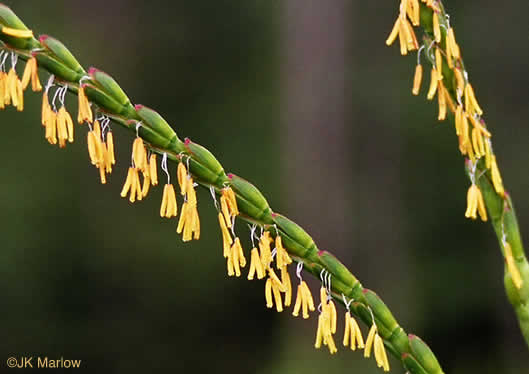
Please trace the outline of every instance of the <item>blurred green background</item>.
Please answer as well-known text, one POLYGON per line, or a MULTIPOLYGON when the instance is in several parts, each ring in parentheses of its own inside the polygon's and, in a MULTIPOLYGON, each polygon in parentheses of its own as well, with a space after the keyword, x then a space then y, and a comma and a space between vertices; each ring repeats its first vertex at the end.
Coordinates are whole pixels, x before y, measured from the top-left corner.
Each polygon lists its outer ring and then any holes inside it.
MULTIPOLYGON (((502 286, 503 263, 491 225, 464 219, 467 182, 451 121, 436 122, 437 104, 425 101, 426 81, 420 97, 410 95, 416 55, 401 57, 397 47, 387 48, 384 43, 397 15, 398 2, 336 1, 156 1, 50 1, 5 1, 36 34, 45 33, 63 40, 85 67, 95 66, 114 76, 134 102, 151 106, 165 116, 181 137, 189 137, 214 152, 226 168, 259 186, 275 210, 286 214, 311 232, 319 247, 336 253, 361 281, 384 298, 405 330, 423 337, 436 353, 447 373, 527 373, 529 355, 502 286)), ((155 372, 276 373, 378 373, 374 361, 343 349, 333 358, 324 350, 313 350, 317 318, 304 321, 264 308, 264 282, 227 278, 217 222, 208 191, 199 190, 202 240, 184 245, 175 231, 176 222, 158 218, 161 189, 152 190, 146 201, 132 205, 118 196, 127 171, 132 138, 115 124, 118 164, 106 186, 100 185, 97 170, 88 163, 84 128, 77 126, 76 142, 61 150, 46 143, 40 123, 40 95, 28 93, 23 114, 10 108, 0 113, 2 128, 0 156, 3 160, 0 269, 1 311, 0 373, 9 371, 4 361, 10 356, 43 356, 83 360, 84 372, 135 373, 155 372)), ((525 245, 529 245, 529 166, 527 1, 512 1, 498 9, 498 1, 471 0, 463 2, 446 1, 467 68, 490 129, 505 185, 515 201, 525 245)), ((392 358, 392 373, 403 373, 402 367, 392 358)), ((71 112, 76 112, 75 97, 66 99, 71 112)), ((240 224, 246 249, 250 246, 246 229, 240 224)))

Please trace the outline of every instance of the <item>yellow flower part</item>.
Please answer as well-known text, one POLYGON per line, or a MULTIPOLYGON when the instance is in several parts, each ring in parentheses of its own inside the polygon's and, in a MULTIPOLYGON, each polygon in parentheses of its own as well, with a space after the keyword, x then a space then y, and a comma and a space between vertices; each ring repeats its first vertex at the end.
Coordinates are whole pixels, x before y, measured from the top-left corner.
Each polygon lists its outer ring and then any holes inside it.
POLYGON ((442 62, 443 64, 442 56, 440 50, 440 48, 436 48, 435 55, 435 63, 437 75, 437 79, 440 80, 444 79, 443 78, 442 71, 442 62))
POLYGON ((132 157, 134 162, 135 167, 141 170, 142 171, 144 171, 148 169, 148 165, 146 165, 146 154, 147 152, 144 144, 142 139, 140 137, 136 137, 133 143, 132 153, 132 157))
POLYGON ((66 119, 66 113, 67 113, 64 107, 62 105, 57 114, 57 135, 59 143, 59 148, 64 148, 66 144, 66 142, 68 138, 68 133, 66 119))
POLYGON ((230 250, 230 254, 228 257, 228 261, 231 261, 233 265, 235 271, 235 275, 240 278, 241 274, 240 268, 246 267, 246 261, 240 241, 238 237, 236 237, 234 242, 230 250))
POLYGON ((396 21, 391 32, 386 41, 386 45, 388 46, 392 45, 396 38, 399 34, 400 26, 400 16, 396 21))
POLYGON ((46 122, 45 125, 45 137, 48 141, 49 143, 53 145, 57 144, 57 135, 56 118, 57 116, 55 112, 50 108, 50 110, 47 116, 46 122))
POLYGON ((462 131, 462 123, 463 109, 461 105, 458 105, 455 112, 455 125, 456 135, 459 136, 461 135, 462 131))
POLYGON ((37 62, 35 57, 31 57, 26 63, 25 69, 23 74, 22 83, 21 81, 23 90, 25 90, 29 84, 30 79, 32 84, 32 90, 35 92, 41 91, 42 87, 39 79, 38 74, 37 62))
MULTIPOLYGON (((256 273, 257 273, 257 279, 261 279, 265 277, 265 270, 261 261, 259 254, 258 249, 254 247, 251 251, 251 258, 249 271, 248 276, 248 280, 253 280, 256 273)), ((285 300, 285 304, 286 306, 286 302, 285 300)))
POLYGON ((477 128, 474 128, 472 132, 472 139, 474 150, 475 153, 478 158, 485 156, 485 146, 482 134, 481 133, 477 128))
POLYGON ((420 24, 419 6, 420 7, 418 0, 408 0, 407 5, 407 13, 409 18, 414 26, 419 26, 420 24))
POLYGON ((441 39, 441 32, 438 14, 437 12, 433 12, 433 24, 434 38, 436 43, 440 43, 441 39))
POLYGON ((266 282, 265 287, 265 292, 266 304, 267 308, 272 308, 275 302, 277 312, 283 312, 283 306, 282 302, 281 293, 284 289, 283 286, 273 271, 272 269, 269 273, 269 277, 266 282))
POLYGON ((465 83, 465 79, 464 81, 463 75, 460 68, 454 68, 453 71, 456 79, 457 85, 457 89, 461 95, 464 93, 465 83))
POLYGON ((485 161, 486 167, 487 169, 491 169, 492 164, 492 160, 491 145, 490 139, 486 139, 484 142, 485 146, 485 161))
POLYGON ((155 155, 154 153, 150 155, 149 162, 149 171, 151 183, 152 187, 158 185, 158 177, 157 166, 156 153, 155 155))
POLYGON ((292 260, 288 254, 288 253, 282 244, 282 240, 280 235, 277 235, 275 239, 276 251, 277 249, 276 258, 276 265, 277 269, 281 269, 292 263, 292 260))
POLYGON ((11 36, 18 38, 32 38, 33 34, 32 30, 24 30, 16 29, 4 26, 2 26, 2 33, 11 36))
POLYGON ((405 40, 406 38, 406 47, 408 51, 410 51, 418 49, 418 42, 414 32, 413 28, 409 22, 407 21, 409 20, 405 20, 400 22, 404 30, 405 40))
POLYGON ((469 114, 469 115, 473 116, 474 112, 481 116, 483 112, 478 103, 475 97, 474 91, 471 84, 467 82, 467 84, 464 91, 465 97, 465 106, 466 110, 469 114))
POLYGON ((185 196, 187 188, 186 185, 188 180, 188 176, 186 168, 183 163, 184 162, 180 162, 178 165, 177 170, 177 176, 181 191, 181 194, 185 196))
POLYGON ((172 184, 165 184, 163 194, 160 210, 160 217, 170 218, 177 216, 177 204, 175 192, 174 188, 172 184))
POLYGON ((292 295, 292 291, 291 280, 286 266, 284 266, 281 270, 281 282, 283 285, 285 289, 285 298, 284 303, 285 307, 289 307, 291 305, 292 295))
POLYGON ((485 206, 482 194, 480 190, 476 184, 472 184, 469 189, 467 193, 467 209, 464 215, 468 218, 476 219, 478 211, 482 221, 487 221, 487 215, 485 206))
POLYGON ((437 78, 437 73, 435 67, 433 67, 431 71, 431 73, 430 86, 427 94, 427 98, 428 100, 432 100, 437 90, 439 81, 437 78))
POLYGON ((327 300, 327 292, 325 288, 321 287, 320 291, 321 305, 321 312, 318 321, 317 338, 316 336, 315 348, 320 348, 322 343, 328 347, 331 354, 337 353, 337 349, 332 335, 336 330, 336 311, 333 302, 327 300))
POLYGON ((298 286, 297 290, 296 299, 293 311, 293 316, 298 316, 301 308, 302 311, 302 316, 305 320, 309 318, 309 311, 315 311, 314 301, 311 293, 305 281, 302 281, 298 286))
POLYGON ((84 91, 84 85, 80 83, 78 93, 78 115, 77 119, 79 124, 86 122, 93 123, 93 114, 88 100, 84 91))
POLYGON ((183 233, 182 238, 184 242, 189 241, 193 239, 198 240, 200 237, 200 221, 197 208, 197 202, 193 179, 189 176, 187 176, 184 183, 185 191, 185 198, 177 228, 177 233, 183 233))
POLYGON ((15 68, 11 68, 8 74, 7 79, 7 87, 10 99, 11 104, 16 107, 17 111, 23 111, 24 107, 24 101, 22 84, 14 69, 15 68))
POLYGON ((422 65, 418 64, 417 63, 414 76, 412 94, 414 95, 418 95, 419 93, 420 88, 422 80, 423 70, 422 65))
POLYGON ((150 176, 148 175, 144 175, 143 183, 142 188, 142 195, 144 199, 147 195, 149 191, 150 187, 150 176))
MULTIPOLYGON (((50 107, 48 98, 47 93, 44 93, 43 96, 42 100, 41 113, 41 122, 42 126, 46 127, 46 123, 49 117, 49 112, 51 111, 51 107, 50 107)), ((1 77, 0 80, 0 105, 3 105, 3 97, 1 93, 1 89, 3 86, 1 82, 1 77)), ((0 73, 0 77, 1 75, 3 73, 0 73)))
POLYGON ((126 180, 121 192, 121 197, 126 197, 129 193, 129 201, 132 203, 138 200, 142 200, 142 190, 139 178, 139 174, 137 168, 130 167, 128 173, 126 180))
POLYGON ((451 27, 450 27, 447 32, 446 45, 447 50, 449 50, 451 55, 457 60, 460 58, 460 51, 459 47, 456 42, 453 28, 451 27))
POLYGON ((220 225, 223 241, 223 255, 226 259, 230 256, 231 252, 231 245, 233 244, 233 240, 229 232, 224 219, 223 215, 219 211, 218 215, 219 225, 220 225))
POLYGON ((60 147, 63 148, 65 147, 67 141, 71 143, 73 142, 74 131, 72 118, 63 105, 58 111, 56 119, 57 133, 60 147))
POLYGON ((228 187, 221 189, 221 195, 225 197, 228 209, 231 215, 235 216, 239 215, 239 211, 238 208, 235 194, 232 188, 228 187))
POLYGON ((480 122, 477 118, 476 115, 470 116, 469 114, 469 118, 473 126, 479 130, 485 137, 489 138, 491 137, 491 133, 487 130, 485 128, 480 122))
POLYGON ((264 231, 259 240, 259 247, 260 251, 261 261, 262 264, 265 269, 269 269, 272 261, 271 249, 270 247, 272 240, 269 232, 268 231, 264 231))
POLYGON ((504 252, 506 263, 507 269, 511 277, 513 283, 517 289, 521 289, 523 282, 519 270, 516 265, 515 260, 512 253, 512 249, 508 241, 503 243, 504 248, 504 252))
POLYGON ((7 76, 6 72, 0 71, 0 109, 4 109, 6 104, 7 88, 6 90, 7 76))
POLYGON ((361 331, 357 322, 351 315, 349 311, 347 311, 345 317, 345 327, 343 343, 344 347, 349 345, 352 351, 355 351, 357 347, 363 350, 364 346, 364 342, 361 331))
POLYGON ((107 151, 108 149, 108 154, 111 165, 115 165, 115 157, 114 144, 113 135, 111 131, 110 130, 107 134, 106 145, 107 151))
POLYGON ((387 372, 390 370, 389 364, 387 356, 382 338, 380 337, 378 333, 376 333, 374 340, 374 349, 375 359, 377 363, 377 366, 383 368, 384 371, 387 372))
POLYGON ((225 196, 221 196, 220 199, 221 211, 224 217, 227 227, 230 228, 232 227, 231 214, 230 214, 228 206, 226 197, 225 196))
POLYGON ((442 121, 446 119, 447 108, 446 97, 446 90, 442 81, 439 81, 438 86, 438 104, 439 108, 438 121, 442 121))
POLYGON ((445 95, 445 99, 449 109, 450 109, 451 113, 455 114, 456 110, 456 106, 450 95, 449 91, 445 88, 444 91, 445 95))
POLYGON ((495 190, 499 195, 503 197, 505 193, 501 176, 497 165, 496 156, 492 154, 491 159, 491 165, 490 167, 492 180, 495 190))
POLYGON ((404 22, 399 17, 399 24, 398 22, 399 29, 399 33, 398 31, 400 49, 401 55, 407 55, 408 50, 407 43, 407 37, 404 22))
POLYGON ((364 352, 364 357, 366 358, 370 357, 372 348, 374 342, 375 334, 377 334, 377 328, 375 324, 376 323, 373 323, 370 329, 366 340, 364 352))

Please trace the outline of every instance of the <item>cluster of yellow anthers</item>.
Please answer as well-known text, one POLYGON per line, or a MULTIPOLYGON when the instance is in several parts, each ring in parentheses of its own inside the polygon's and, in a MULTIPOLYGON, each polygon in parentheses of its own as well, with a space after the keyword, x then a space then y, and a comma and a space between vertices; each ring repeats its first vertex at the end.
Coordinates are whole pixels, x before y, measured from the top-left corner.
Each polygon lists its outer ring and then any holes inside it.
MULTIPOLYGON (((99 169, 101 183, 106 184, 106 175, 112 173, 112 167, 115 163, 114 142, 109 119, 104 116, 95 119, 89 102, 84 91, 83 79, 79 82, 78 95, 78 113, 77 120, 79 124, 88 124, 87 142, 89 155, 92 164, 99 169)), ((52 74, 44 90, 42 101, 42 124, 45 128, 45 137, 52 146, 58 144, 61 148, 74 141, 74 127, 72 118, 65 106, 65 95, 70 86, 66 85, 59 85, 50 103, 49 96, 50 90, 54 85, 54 78, 52 74), (57 110, 56 100, 60 101, 60 106, 57 110)), ((17 55, 11 52, 11 67, 8 73, 5 72, 5 63, 9 56, 9 52, 1 51, 0 56, 0 109, 11 104, 22 112, 24 103, 23 92, 31 81, 33 91, 37 92, 43 90, 38 76, 37 62, 35 57, 30 57, 26 63, 22 80, 20 80, 16 72, 17 55)), ((131 203, 146 197, 150 186, 158 185, 156 154, 149 154, 141 138, 137 136, 133 144, 132 157, 132 165, 129 169, 127 177, 121 193, 122 198, 128 196, 131 203), (140 171, 143 176, 143 184, 140 183, 140 171)), ((200 238, 200 227, 194 181, 181 161, 178 166, 178 179, 184 200, 181 214, 177 228, 178 233, 183 233, 183 241, 200 238)), ((160 212, 160 216, 170 218, 177 215, 177 205, 175 192, 173 186, 169 182, 165 185, 160 212)), ((34 34, 29 30, 17 30, 3 27, 1 31, 5 34, 23 38, 30 38, 34 34)), ((164 170, 169 178, 165 157, 164 170)), ((142 123, 137 123, 138 128, 142 123)))
MULTIPOLYGON (((254 242, 254 229, 250 235, 254 246, 251 251, 251 256, 248 279, 252 281, 256 275, 258 280, 267 277, 265 285, 265 293, 266 307, 271 308, 275 307, 279 313, 291 305, 292 297, 292 288, 291 281, 287 267, 291 264, 292 260, 283 246, 281 236, 277 234, 274 240, 269 231, 265 230, 260 235, 257 248, 254 242), (275 258, 275 268, 282 273, 280 279, 275 273, 273 263, 275 258), (271 249, 273 243, 275 248, 271 249)), ((234 193, 229 186, 221 190, 220 205, 218 217, 223 243, 223 255, 227 260, 227 270, 229 276, 241 277, 241 269, 247 265, 240 239, 235 234, 234 229, 236 217, 239 213, 234 193)), ((373 346, 377 365, 389 372, 389 365, 383 342, 378 333, 375 322, 372 326, 365 344, 358 324, 349 311, 349 306, 352 301, 347 304, 348 310, 345 316, 345 328, 343 342, 343 346, 350 346, 351 350, 364 349, 364 356, 369 358, 373 346)), ((315 348, 320 348, 322 344, 328 347, 331 354, 337 353, 337 349, 333 336, 336 332, 337 324, 336 308, 331 296, 329 288, 322 286, 320 292, 321 300, 315 348)), ((306 282, 302 280, 301 273, 304 264, 300 262, 297 267, 296 273, 300 281, 292 314, 297 317, 302 310, 302 318, 309 319, 309 311, 316 310, 311 292, 306 282)), ((330 282, 330 274, 327 279, 322 277, 322 281, 330 282)))
MULTIPOLYGON (((428 55, 433 47, 435 51, 431 57, 432 61, 431 79, 427 97, 431 101, 437 93, 439 109, 438 119, 442 122, 446 117, 448 108, 455 117, 455 130, 458 137, 460 152, 468 157, 473 165, 484 156, 486 168, 490 169, 495 190, 500 196, 504 196, 504 188, 491 143, 491 134, 486 128, 485 123, 482 118, 483 112, 478 103, 462 62, 460 49, 455 39, 454 31, 436 0, 420 0, 433 11, 433 39, 427 49, 428 55), (444 84, 448 78, 443 76, 443 66, 447 67, 452 77, 455 89, 456 104, 444 84), (441 28, 445 28, 444 36, 441 28)), ((399 16, 386 42, 390 46, 399 35, 401 52, 404 56, 409 51, 418 49, 418 45, 413 28, 408 20, 415 26, 419 26, 420 22, 419 11, 420 5, 419 0, 401 0, 399 16)), ((468 190, 465 217, 475 219, 479 215, 484 222, 488 219, 481 191, 475 183, 475 178, 472 178, 472 184, 468 190)), ((418 63, 416 67, 412 92, 415 96, 419 94, 423 71, 419 56, 424 46, 419 49, 418 63)))

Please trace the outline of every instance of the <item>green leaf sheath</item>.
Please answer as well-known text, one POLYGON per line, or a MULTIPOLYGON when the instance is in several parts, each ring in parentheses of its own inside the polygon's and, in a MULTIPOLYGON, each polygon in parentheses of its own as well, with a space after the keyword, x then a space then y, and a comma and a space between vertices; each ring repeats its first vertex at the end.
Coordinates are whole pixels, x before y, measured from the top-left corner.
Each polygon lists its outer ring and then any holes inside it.
MULTIPOLYGON (((89 69, 87 74, 75 58, 61 42, 51 37, 36 39, 18 39, 2 34, 0 38, 4 43, 4 49, 13 51, 27 57, 34 55, 37 59, 39 67, 47 71, 69 86, 70 92, 76 93, 81 79, 87 97, 100 111, 135 135, 140 136, 151 150, 159 154, 166 154, 170 160, 186 163, 195 181, 206 188, 212 188, 218 195, 223 187, 230 186, 235 193, 242 219, 268 230, 273 236, 280 235, 285 248, 296 261, 303 262, 305 271, 320 279, 322 272, 330 274, 332 296, 339 302, 354 300, 350 306, 351 313, 362 320, 369 327, 375 319, 380 336, 390 353, 412 374, 439 374, 443 372, 434 354, 422 340, 413 335, 408 335, 397 322, 390 310, 374 292, 363 287, 358 279, 333 255, 318 248, 308 233, 295 223, 281 214, 274 213, 263 194, 251 183, 233 174, 227 173, 214 155, 204 147, 187 139, 182 142, 167 121, 156 111, 141 105, 134 106, 117 82, 109 75, 97 69, 89 69)), ((510 279, 505 281, 510 301, 515 307, 519 319, 525 321, 522 327, 527 340, 529 336, 529 329, 523 327, 529 325, 529 314, 527 310, 527 301, 529 297, 529 269, 523 250, 510 197, 502 198, 496 194, 489 180, 490 176, 486 172, 478 181, 498 235, 503 232, 496 227, 503 224, 525 284, 521 290, 514 290, 510 279)), ((21 20, 7 7, 0 5, 0 22, 9 27, 26 29, 21 20)), ((421 20, 425 35, 424 43, 428 46, 432 39, 432 11, 421 4, 421 20)), ((450 71, 446 71, 446 87, 451 94, 455 94, 454 79, 450 71)))
MULTIPOLYGON (((477 164, 475 172, 477 184, 482 193, 487 210, 499 242, 501 252, 504 257, 503 239, 504 234, 507 241, 511 246, 515 262, 523 281, 521 290, 514 286, 508 268, 504 265, 504 284, 507 296, 515 311, 523 335, 527 345, 529 346, 529 265, 524 250, 512 200, 508 193, 502 196, 496 192, 492 183, 491 171, 486 168, 485 162, 481 159, 477 164)), ((434 41, 433 28, 433 11, 421 3, 421 27, 424 33, 423 38, 423 45, 427 51, 434 41)), ((444 58, 442 72, 444 85, 453 101, 457 103, 456 79, 452 70, 448 66, 444 58)), ((448 24, 443 4, 439 0, 438 4, 441 10, 439 18, 442 36, 440 46, 446 45, 446 39, 448 24)), ((425 58, 431 65, 435 65, 434 59, 429 53, 424 53, 425 58)), ((469 178, 472 174, 467 166, 466 171, 469 178)), ((462 57, 460 61, 463 69, 465 69, 462 57)))

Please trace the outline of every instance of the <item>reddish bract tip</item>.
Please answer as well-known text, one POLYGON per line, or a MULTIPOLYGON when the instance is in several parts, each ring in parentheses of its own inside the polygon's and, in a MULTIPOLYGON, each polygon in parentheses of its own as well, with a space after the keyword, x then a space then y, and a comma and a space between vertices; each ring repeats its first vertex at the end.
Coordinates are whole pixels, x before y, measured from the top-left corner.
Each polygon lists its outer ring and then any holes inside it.
POLYGON ((34 57, 39 53, 36 51, 32 51, 31 54, 32 57, 34 57))
POLYGON ((274 218, 278 216, 278 214, 277 213, 273 213, 272 211, 271 216, 274 218))
POLYGON ((87 83, 83 83, 79 86, 84 89, 87 85, 88 87, 88 84, 87 83))
POLYGON ((401 356, 402 359, 404 359, 408 357, 409 355, 409 353, 403 353, 401 356))
POLYGON ((191 140, 190 139, 186 137, 184 140, 185 145, 189 145, 191 142, 191 140))
POLYGON ((408 334, 408 338, 411 339, 415 339, 416 337, 416 335, 412 334, 408 334))
POLYGON ((136 104, 135 106, 134 104, 134 107, 136 111, 141 110, 144 106, 140 104, 136 104))
POLYGON ((100 71, 100 70, 94 67, 90 67, 88 71, 88 74, 91 75, 92 75, 97 72, 100 71))
POLYGON ((39 37, 39 42, 41 43, 45 42, 46 39, 50 37, 49 36, 45 34, 41 35, 39 37))
POLYGON ((366 288, 365 287, 362 291, 362 293, 366 294, 369 290, 366 288))
POLYGON ((235 174, 229 173, 228 172, 227 177, 230 179, 232 179, 234 175, 235 174))

